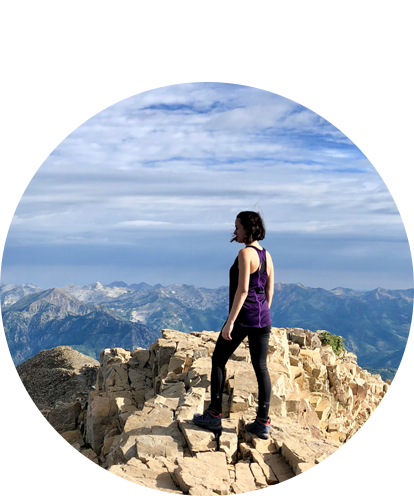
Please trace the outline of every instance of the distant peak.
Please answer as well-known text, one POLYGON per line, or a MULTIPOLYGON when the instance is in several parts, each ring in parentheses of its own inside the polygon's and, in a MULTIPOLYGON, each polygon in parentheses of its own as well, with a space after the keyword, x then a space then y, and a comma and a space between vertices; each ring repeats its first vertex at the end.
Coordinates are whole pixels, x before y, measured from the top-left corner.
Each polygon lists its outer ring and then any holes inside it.
POLYGON ((92 289, 102 289, 103 287, 103 285, 99 282, 94 282, 96 283, 92 283, 89 287, 92 289))
POLYGON ((60 306, 62 303, 62 301, 70 301, 73 303, 80 303, 77 299, 61 288, 54 287, 40 292, 29 294, 19 300, 8 308, 8 310, 17 311, 21 310, 29 306, 37 301, 45 301, 54 304, 57 302, 60 306))
POLYGON ((306 286, 301 283, 293 283, 277 282, 279 283, 275 283, 275 288, 279 290, 281 290, 285 288, 299 288, 307 290, 311 289, 310 287, 306 286))
POLYGON ((353 293, 357 293, 357 291, 350 288, 346 288, 338 286, 329 291, 337 295, 344 295, 353 293))
POLYGON ((33 295, 36 296, 36 294, 39 298, 48 299, 56 297, 61 297, 63 296, 71 300, 77 300, 69 292, 62 288, 56 287, 49 289, 42 292, 36 293, 33 295))
POLYGON ((67 294, 67 290, 66 292, 63 288, 56 287, 55 287, 48 289, 43 292, 44 296, 55 294, 67 294))
POLYGON ((126 285, 124 286, 118 285, 118 287, 122 287, 135 291, 144 291, 153 287, 149 285, 144 282, 142 282, 138 284, 134 283, 129 285, 130 286, 126 285))
POLYGON ((128 287, 128 283, 127 285, 124 281, 115 281, 106 286, 113 287, 128 287))

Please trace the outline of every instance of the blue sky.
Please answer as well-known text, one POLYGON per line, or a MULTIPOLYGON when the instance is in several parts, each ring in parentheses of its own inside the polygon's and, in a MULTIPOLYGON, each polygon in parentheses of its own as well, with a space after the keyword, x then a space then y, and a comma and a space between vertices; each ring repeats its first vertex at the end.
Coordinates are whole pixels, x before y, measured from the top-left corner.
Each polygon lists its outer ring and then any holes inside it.
POLYGON ((263 215, 268 231, 262 245, 272 253, 275 266, 275 280, 329 289, 339 286, 361 289, 386 288, 401 289, 413 286, 411 258, 406 234, 396 206, 384 182, 362 152, 337 129, 321 117, 296 103, 269 92, 231 84, 198 83, 171 86, 143 93, 120 102, 101 112, 80 126, 53 151, 32 180, 20 202, 11 225, 4 253, 1 282, 19 284, 31 282, 45 288, 71 283, 84 285, 97 281, 107 284, 115 280, 166 284, 183 283, 204 287, 216 287, 228 284, 228 269, 241 246, 229 242, 237 213, 243 210, 259 210, 263 215))

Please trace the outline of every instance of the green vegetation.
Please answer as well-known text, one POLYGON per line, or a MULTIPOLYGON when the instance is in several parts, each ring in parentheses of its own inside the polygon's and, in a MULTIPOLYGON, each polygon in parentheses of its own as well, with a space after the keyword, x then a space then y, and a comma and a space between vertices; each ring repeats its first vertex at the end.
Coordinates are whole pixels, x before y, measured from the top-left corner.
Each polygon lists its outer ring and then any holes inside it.
POLYGON ((378 374, 380 375, 382 380, 385 381, 388 379, 392 382, 394 378, 397 371, 397 369, 391 368, 382 368, 366 367, 366 370, 370 373, 374 375, 378 374))
POLYGON ((346 350, 343 343, 344 339, 340 336, 336 335, 333 335, 326 331, 325 331, 320 335, 320 339, 323 345, 330 345, 336 355, 339 355, 342 350, 346 350))

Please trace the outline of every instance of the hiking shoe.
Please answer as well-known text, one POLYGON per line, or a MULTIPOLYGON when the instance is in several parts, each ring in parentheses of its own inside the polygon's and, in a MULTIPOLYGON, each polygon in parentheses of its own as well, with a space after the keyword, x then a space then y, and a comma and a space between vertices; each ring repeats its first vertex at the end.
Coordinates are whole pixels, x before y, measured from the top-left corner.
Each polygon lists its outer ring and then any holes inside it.
POLYGON ((259 438, 264 439, 269 439, 270 425, 270 419, 269 417, 265 423, 264 419, 260 419, 260 421, 257 417, 254 422, 248 423, 246 427, 247 431, 258 436, 259 438))
POLYGON ((216 433, 217 432, 221 432, 222 428, 221 422, 222 414, 214 415, 211 411, 207 409, 203 414, 194 414, 193 419, 194 424, 201 427, 216 433))

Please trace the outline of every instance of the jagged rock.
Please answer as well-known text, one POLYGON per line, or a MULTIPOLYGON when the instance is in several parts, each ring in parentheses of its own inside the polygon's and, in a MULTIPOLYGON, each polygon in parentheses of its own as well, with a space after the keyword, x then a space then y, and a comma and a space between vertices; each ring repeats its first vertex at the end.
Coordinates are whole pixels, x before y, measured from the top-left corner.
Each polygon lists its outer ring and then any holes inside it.
POLYGON ((267 485, 266 478, 259 464, 255 462, 251 462, 253 463, 250 463, 250 469, 254 478, 256 487, 258 488, 262 488, 267 487, 267 485))
POLYGON ((255 479, 250 469, 249 462, 239 461, 235 466, 235 482, 232 483, 232 487, 233 491, 237 494, 252 491, 256 489, 255 479))
POLYGON ((202 413, 210 401, 210 381, 211 359, 218 333, 206 331, 188 334, 168 329, 162 331, 163 337, 147 349, 136 349, 131 352, 118 348, 103 350, 100 355, 100 365, 94 390, 90 391, 87 401, 68 402, 44 409, 45 414, 70 444, 94 461, 114 473, 134 482, 156 489, 199 496, 245 492, 282 482, 318 464, 354 435, 377 407, 389 387, 378 375, 372 375, 358 367, 355 355, 343 351, 336 356, 330 346, 322 346, 318 334, 304 329, 280 329, 272 328, 267 359, 272 386, 270 413, 271 421, 270 440, 262 440, 246 431, 246 423, 254 419, 257 406, 257 381, 249 357, 248 340, 244 341, 227 363, 223 399, 222 433, 220 439, 220 451, 216 451, 217 443, 213 433, 194 425, 192 418, 195 413, 202 413))
POLYGON ((332 407, 331 402, 329 399, 325 398, 321 398, 316 407, 315 406, 315 410, 320 420, 326 420, 328 417, 332 407))
POLYGON ((231 412, 245 411, 252 405, 254 400, 257 400, 257 381, 255 373, 250 364, 243 362, 233 361, 229 361, 226 368, 227 370, 227 376, 229 380, 233 379, 230 394, 232 394, 232 403, 230 407, 231 412))
POLYGON ((276 363, 280 365, 285 367, 289 374, 290 359, 289 358, 290 354, 290 350, 287 337, 286 329, 278 328, 273 328, 271 334, 269 338, 268 357, 268 363, 276 363))
POLYGON ((65 433, 63 432, 74 430, 77 425, 77 421, 81 410, 81 406, 80 402, 64 403, 58 402, 52 410, 50 410, 47 416, 47 419, 52 426, 60 433, 65 433))
POLYGON ((164 383, 161 389, 161 395, 167 398, 179 398, 182 396, 186 393, 186 389, 184 383, 180 381, 181 382, 173 383, 164 383))
POLYGON ((227 468, 226 458, 224 454, 219 452, 211 453, 199 453, 194 459, 184 458, 178 461, 178 465, 173 474, 174 479, 184 493, 198 494, 197 489, 202 488, 213 492, 222 495, 230 494, 230 477, 227 468))
POLYGON ((290 330, 288 337, 292 342, 297 343, 300 347, 306 346, 307 338, 306 334, 304 330, 299 328, 295 328, 290 330))
POLYGON ((95 452, 99 455, 103 444, 108 425, 117 425, 119 430, 123 428, 125 421, 125 417, 122 417, 123 413, 122 406, 124 403, 124 396, 130 394, 128 391, 120 392, 116 393, 112 392, 107 393, 98 391, 94 391, 90 393, 88 405, 86 423, 86 441, 91 445, 95 452))
POLYGON ((210 384, 211 358, 199 358, 193 362, 191 366, 188 370, 185 380, 185 385, 187 389, 193 387, 200 387, 207 388, 210 384))
POLYGON ((267 464, 263 456, 260 452, 255 449, 252 449, 252 457, 254 461, 258 464, 262 471, 266 480, 267 484, 270 485, 276 484, 278 481, 276 476, 271 468, 269 464, 267 464))
POLYGON ((185 445, 184 438, 178 427, 178 421, 173 419, 173 411, 167 408, 160 409, 155 406, 150 415, 140 412, 130 415, 127 419, 124 426, 124 433, 117 442, 112 445, 110 453, 110 463, 125 463, 133 457, 152 456, 170 458, 174 460, 183 456, 183 449, 185 445))
POLYGON ((291 478, 295 475, 291 467, 281 455, 277 454, 263 454, 264 461, 271 469, 279 482, 282 482, 291 478))
POLYGON ((204 409, 205 388, 194 388, 189 389, 187 393, 183 394, 179 400, 176 413, 176 417, 180 423, 185 420, 191 420, 196 413, 203 413, 204 409))
MULTIPOLYGON (((181 431, 183 432, 188 446, 193 456, 199 453, 216 450, 217 444, 213 433, 197 426, 191 421, 183 420, 180 424, 181 431)), ((236 422, 234 420, 222 419, 222 425, 223 429, 220 438, 220 451, 225 452, 228 462, 230 463, 235 461, 237 457, 238 435, 236 422)))

